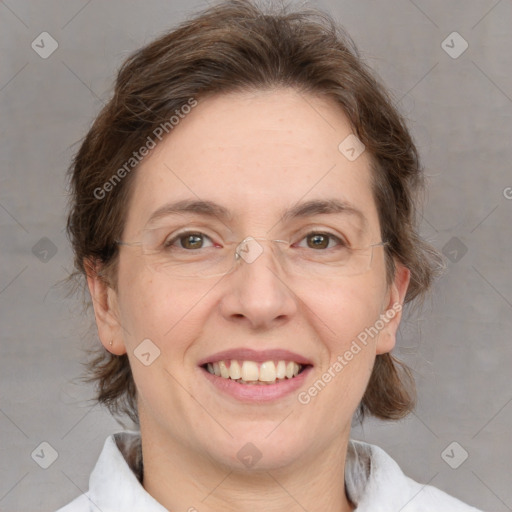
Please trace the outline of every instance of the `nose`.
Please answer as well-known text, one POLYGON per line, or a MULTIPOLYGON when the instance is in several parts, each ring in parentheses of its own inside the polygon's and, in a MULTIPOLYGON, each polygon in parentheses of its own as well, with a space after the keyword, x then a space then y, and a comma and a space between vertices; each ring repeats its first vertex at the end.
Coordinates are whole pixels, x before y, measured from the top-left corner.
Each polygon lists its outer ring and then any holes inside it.
POLYGON ((249 237, 238 246, 235 267, 234 271, 225 277, 225 292, 220 305, 222 315, 231 322, 245 323, 252 329, 264 329, 283 324, 290 320, 297 311, 297 300, 286 278, 280 270, 273 252, 271 242, 263 243, 261 239, 256 239, 249 237))

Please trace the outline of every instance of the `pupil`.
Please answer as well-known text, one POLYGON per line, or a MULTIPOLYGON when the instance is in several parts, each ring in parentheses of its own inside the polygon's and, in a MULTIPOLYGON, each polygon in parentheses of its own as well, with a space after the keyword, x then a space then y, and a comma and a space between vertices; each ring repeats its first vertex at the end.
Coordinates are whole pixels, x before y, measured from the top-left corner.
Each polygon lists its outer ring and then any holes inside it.
POLYGON ((183 240, 182 238, 182 246, 185 248, 190 249, 194 249, 201 248, 203 240, 201 235, 194 234, 186 236, 183 240))
POLYGON ((318 248, 322 249, 327 247, 329 242, 329 240, 327 236, 319 234, 315 234, 317 235, 311 235, 308 240, 308 245, 312 248, 318 249, 318 248))

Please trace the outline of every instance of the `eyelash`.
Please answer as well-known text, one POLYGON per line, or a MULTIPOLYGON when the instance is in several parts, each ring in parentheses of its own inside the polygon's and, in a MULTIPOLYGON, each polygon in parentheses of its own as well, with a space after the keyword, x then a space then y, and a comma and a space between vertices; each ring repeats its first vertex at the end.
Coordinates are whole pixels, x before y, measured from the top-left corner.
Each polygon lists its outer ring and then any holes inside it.
MULTIPOLYGON (((321 231, 311 231, 302 236, 299 243, 311 236, 315 236, 318 235, 328 237, 330 240, 328 245, 330 245, 330 241, 336 241, 337 246, 344 247, 348 247, 348 243, 340 237, 329 232, 321 231)), ((328 247, 327 248, 331 249, 334 247, 328 247)))
MULTIPOLYGON (((170 238, 168 238, 164 241, 163 246, 165 249, 169 249, 173 247, 175 243, 187 237, 193 236, 197 236, 205 238, 211 241, 212 245, 216 245, 209 236, 199 231, 185 231, 176 234, 170 238)), ((178 248, 187 250, 183 246, 178 248)))
MULTIPOLYGON (((169 249, 173 247, 175 243, 190 236, 194 235, 205 238, 209 240, 213 246, 218 245, 214 243, 211 237, 199 231, 186 231, 178 233, 170 238, 165 240, 163 244, 164 249, 169 249)), ((329 232, 312 230, 303 235, 300 239, 298 243, 299 243, 311 236, 319 235, 328 237, 331 241, 335 241, 338 246, 345 247, 349 247, 349 244, 345 240, 340 237, 329 232)), ((183 247, 179 247, 180 249, 193 251, 193 249, 187 249, 183 247)), ((326 247, 331 249, 333 247, 326 247)), ((292 246, 297 244, 291 244, 292 246)))

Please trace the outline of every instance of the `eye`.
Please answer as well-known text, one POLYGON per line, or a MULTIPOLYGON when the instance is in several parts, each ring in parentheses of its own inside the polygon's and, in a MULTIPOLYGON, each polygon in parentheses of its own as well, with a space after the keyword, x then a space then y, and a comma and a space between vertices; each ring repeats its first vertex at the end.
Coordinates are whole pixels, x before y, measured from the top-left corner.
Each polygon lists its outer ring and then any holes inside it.
POLYGON ((299 242, 298 247, 305 247, 317 250, 333 248, 335 246, 339 246, 346 247, 346 243, 338 237, 329 233, 313 232, 308 234, 299 242))
POLYGON ((177 248, 189 250, 195 250, 207 247, 210 247, 214 245, 212 241, 208 236, 203 233, 197 232, 187 232, 178 234, 166 240, 164 244, 165 248, 177 248))

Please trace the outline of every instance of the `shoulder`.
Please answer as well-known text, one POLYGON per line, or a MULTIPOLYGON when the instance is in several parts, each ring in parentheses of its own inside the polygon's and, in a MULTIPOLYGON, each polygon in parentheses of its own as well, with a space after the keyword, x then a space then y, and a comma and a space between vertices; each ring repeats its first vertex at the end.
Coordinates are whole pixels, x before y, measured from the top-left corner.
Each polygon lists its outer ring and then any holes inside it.
POLYGON ((476 509, 432 486, 419 483, 404 475, 397 463, 383 450, 376 446, 357 441, 351 441, 347 455, 346 479, 347 491, 357 504, 357 512, 374 512, 394 510, 400 510, 404 512, 436 512, 440 510, 447 512, 480 512, 476 509))
POLYGON ((56 512, 96 512, 110 510, 123 510, 123 512, 165 512, 164 508, 146 492, 141 483, 140 466, 141 459, 140 440, 140 434, 135 432, 122 432, 111 436, 107 438, 100 456, 90 476, 89 483, 89 490, 64 507, 56 512))

